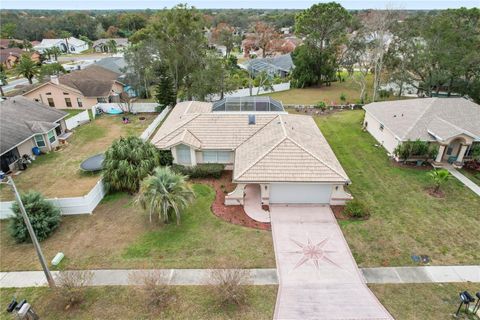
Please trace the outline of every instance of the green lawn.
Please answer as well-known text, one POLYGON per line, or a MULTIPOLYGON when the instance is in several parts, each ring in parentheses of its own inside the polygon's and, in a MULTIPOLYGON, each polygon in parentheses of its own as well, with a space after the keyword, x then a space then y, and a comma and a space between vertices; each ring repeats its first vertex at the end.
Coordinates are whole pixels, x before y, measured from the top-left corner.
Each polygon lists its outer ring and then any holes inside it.
POLYGON ((47 288, 0 289, 0 302, 2 306, 0 313, 0 319, 14 319, 5 310, 12 297, 16 296, 18 300, 26 298, 42 319, 75 319, 79 320, 96 319, 112 320, 127 319, 210 319, 214 320, 227 319, 242 319, 249 320, 272 319, 277 291, 276 286, 249 286, 247 292, 248 296, 246 305, 241 307, 231 306, 219 307, 207 286, 183 286, 173 287, 173 301, 163 310, 152 310, 144 300, 144 296, 131 287, 119 287, 91 287, 87 289, 84 302, 67 310, 55 303, 55 295, 47 288))
POLYGON ((371 211, 371 217, 368 221, 341 222, 341 226, 357 262, 361 266, 389 266, 412 265, 411 254, 425 254, 430 256, 434 265, 457 264, 476 264, 480 259, 480 244, 477 240, 480 233, 479 213, 480 209, 480 198, 453 177, 444 188, 446 197, 442 199, 432 197, 424 190, 432 185, 425 170, 409 169, 396 167, 391 164, 384 149, 375 147, 376 142, 370 134, 361 130, 363 110, 341 112, 322 117, 316 117, 315 120, 324 134, 352 182, 349 188, 354 197, 366 203, 371 211))
MULTIPOLYGON (((400 284, 378 285, 369 285, 370 288, 379 299, 382 304, 386 307, 395 319, 400 320, 429 320, 452 319, 452 314, 456 312, 459 304, 459 292, 467 290, 474 295, 480 288, 479 284, 465 283, 457 283, 455 284, 400 284)), ((479 319, 461 313, 460 319, 479 319)))
POLYGON ((473 170, 460 169, 459 171, 464 175, 475 183, 480 186, 480 172, 476 171, 478 172, 471 171, 473 170))
MULTIPOLYGON (((116 194, 107 196, 91 215, 73 216, 63 216, 60 227, 47 239, 41 243, 47 261, 51 261, 57 252, 62 252, 66 255, 61 267, 68 269, 150 268, 200 268, 221 267, 256 268, 275 267, 272 239, 270 231, 264 231, 238 226, 225 222, 213 215, 210 209, 215 194, 211 187, 197 184, 193 186, 197 199, 182 215, 181 225, 172 224, 162 225, 157 222, 150 223, 147 214, 134 204, 135 197, 124 194, 116 194)), ((8 221, 0 221, 0 271, 27 270, 39 270, 40 266, 35 255, 32 244, 16 244, 9 235, 7 228, 8 221)))

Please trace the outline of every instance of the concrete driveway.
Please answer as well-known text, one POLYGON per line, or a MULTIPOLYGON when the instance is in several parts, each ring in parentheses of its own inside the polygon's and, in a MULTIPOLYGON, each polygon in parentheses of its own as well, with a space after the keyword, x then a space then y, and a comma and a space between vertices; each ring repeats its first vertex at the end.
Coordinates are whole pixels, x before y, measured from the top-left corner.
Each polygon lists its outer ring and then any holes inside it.
POLYGON ((288 206, 270 206, 273 239, 279 277, 279 289, 274 317, 276 319, 393 319, 389 313, 380 303, 366 285, 363 276, 359 270, 333 214, 329 206, 288 205, 288 206))

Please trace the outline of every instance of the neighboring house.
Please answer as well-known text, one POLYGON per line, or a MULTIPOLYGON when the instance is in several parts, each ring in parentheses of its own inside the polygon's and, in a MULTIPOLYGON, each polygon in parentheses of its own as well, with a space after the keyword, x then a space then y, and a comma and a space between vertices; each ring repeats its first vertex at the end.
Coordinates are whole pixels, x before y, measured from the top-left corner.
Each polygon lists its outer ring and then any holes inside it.
POLYGON ((116 42, 116 50, 120 52, 124 51, 129 45, 128 39, 126 38, 109 38, 105 39, 99 39, 93 42, 92 48, 93 48, 95 52, 110 52, 111 50, 108 45, 108 42, 112 40, 116 42))
POLYGON ((151 141, 160 149, 171 149, 174 159, 174 163, 189 166, 205 163, 218 163, 225 164, 227 170, 233 170, 233 182, 237 184, 236 189, 226 197, 225 204, 230 205, 243 204, 245 187, 251 183, 260 187, 262 205, 285 203, 306 203, 343 204, 352 197, 342 189, 350 181, 312 117, 303 115, 291 115, 285 112, 282 104, 268 97, 243 97, 241 98, 227 98, 214 103, 190 101, 177 104, 151 141))
POLYGON ((387 150, 389 154, 393 154, 396 147, 403 142, 410 140, 418 140, 439 144, 439 151, 435 163, 448 162, 454 162, 461 163, 469 157, 474 143, 480 143, 480 106, 463 98, 422 98, 403 100, 371 103, 362 107, 365 111, 364 126, 369 133, 387 150))
POLYGON ((22 40, 14 39, 0 39, 0 49, 5 49, 13 47, 17 47, 18 45, 23 44, 23 42, 22 40))
POLYGON ((37 52, 33 52, 31 53, 22 49, 18 48, 9 48, 5 49, 0 49, 0 63, 7 69, 12 69, 24 53, 30 55, 31 59, 36 62, 39 63, 41 59, 41 55, 37 52))
POLYGON ((246 62, 240 67, 242 67, 250 72, 254 77, 261 72, 265 72, 272 77, 276 76, 284 78, 293 70, 294 66, 293 61, 290 54, 286 54, 273 57, 261 58, 253 59, 246 62))
POLYGON ((43 152, 48 152, 55 148, 58 144, 58 136, 64 133, 66 128, 64 120, 69 113, 46 107, 39 103, 31 101, 21 96, 16 96, 0 102, 0 140, 1 170, 5 172, 15 169, 15 162, 24 155, 32 155, 32 148, 37 147, 43 152))
POLYGON ((80 53, 88 49, 88 43, 82 40, 72 37, 66 39, 44 39, 37 45, 33 47, 33 48, 41 53, 43 53, 45 49, 50 49, 54 47, 58 47, 62 52, 67 52, 67 44, 69 53, 80 53))
POLYGON ((103 68, 109 70, 118 74, 119 74, 121 78, 125 73, 127 68, 127 64, 124 57, 105 57, 95 62, 94 64, 103 68))
POLYGON ((50 81, 38 86, 22 95, 30 99, 58 109, 67 109, 71 108, 76 109, 90 108, 98 103, 114 102, 124 90, 124 85, 118 81, 119 74, 95 65, 93 65, 84 69, 72 72, 61 76, 52 76, 50 81))

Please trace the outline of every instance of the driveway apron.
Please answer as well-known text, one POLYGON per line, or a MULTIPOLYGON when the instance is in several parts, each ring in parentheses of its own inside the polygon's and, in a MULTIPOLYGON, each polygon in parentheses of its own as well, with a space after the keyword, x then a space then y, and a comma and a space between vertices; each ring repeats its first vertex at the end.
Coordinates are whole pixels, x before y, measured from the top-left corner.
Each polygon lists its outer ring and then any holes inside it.
POLYGON ((275 319, 371 319, 394 319, 366 286, 364 277, 359 270, 333 214, 329 206, 287 205, 285 206, 270 206, 273 239, 279 279, 279 288, 274 316, 275 319))

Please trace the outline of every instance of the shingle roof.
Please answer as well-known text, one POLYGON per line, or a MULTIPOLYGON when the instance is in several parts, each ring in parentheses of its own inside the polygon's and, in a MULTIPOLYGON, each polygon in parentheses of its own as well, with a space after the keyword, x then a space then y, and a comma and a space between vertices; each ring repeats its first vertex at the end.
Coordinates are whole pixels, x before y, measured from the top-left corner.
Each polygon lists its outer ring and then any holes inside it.
POLYGON ((365 110, 395 134, 401 141, 421 139, 427 141, 444 140, 462 133, 471 136, 477 140, 480 140, 480 106, 472 102, 462 98, 423 98, 421 99, 413 99, 372 103, 363 107, 365 110))
POLYGON ((198 150, 216 149, 221 150, 235 150, 234 180, 240 182, 247 181, 282 182, 347 182, 348 178, 327 142, 311 117, 300 115, 290 115, 282 113, 255 113, 255 124, 248 124, 250 112, 226 113, 219 113, 211 112, 211 104, 202 102, 184 102, 177 104, 152 140, 159 149, 166 149, 181 143, 189 145, 198 150))
POLYGON ((84 69, 76 71, 63 75, 58 78, 60 84, 73 88, 81 92, 85 97, 91 97, 108 96, 112 88, 114 81, 116 81, 119 75, 118 73, 106 69, 97 65, 93 65, 84 69))
POLYGON ((107 57, 98 61, 93 64, 103 68, 119 74, 124 74, 128 65, 127 64, 124 58, 125 57, 107 57))
POLYGON ((0 63, 4 63, 7 59, 9 57, 12 55, 18 57, 20 57, 23 53, 27 53, 27 52, 19 48, 7 48, 5 49, 0 49, 0 63))
POLYGON ((57 126, 56 122, 68 115, 66 112, 53 108, 44 106, 43 104, 32 101, 22 96, 17 96, 0 102, 0 153, 3 154, 35 134, 42 133, 49 131, 57 126))
POLYGON ((128 38, 101 38, 103 39, 99 39, 93 42, 92 47, 99 46, 97 45, 103 44, 107 44, 110 40, 114 40, 115 41, 117 46, 124 46, 128 45, 128 38))

